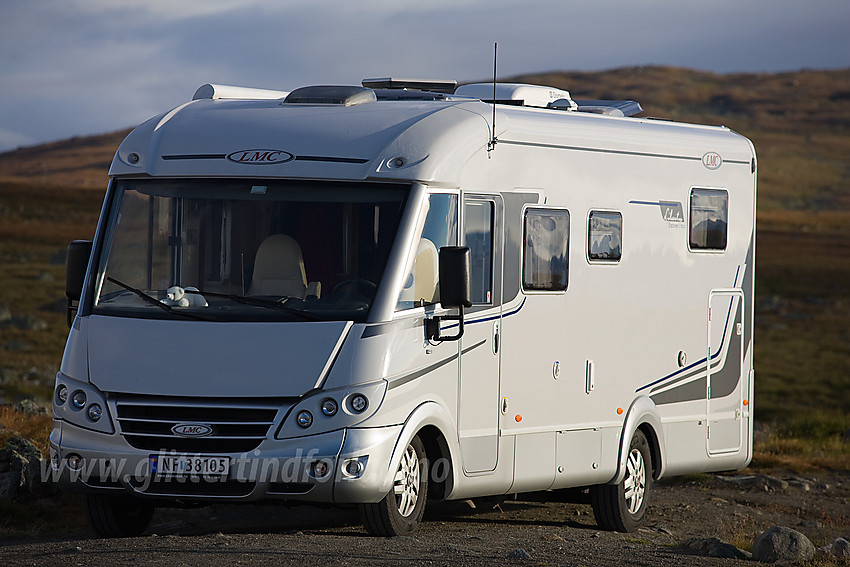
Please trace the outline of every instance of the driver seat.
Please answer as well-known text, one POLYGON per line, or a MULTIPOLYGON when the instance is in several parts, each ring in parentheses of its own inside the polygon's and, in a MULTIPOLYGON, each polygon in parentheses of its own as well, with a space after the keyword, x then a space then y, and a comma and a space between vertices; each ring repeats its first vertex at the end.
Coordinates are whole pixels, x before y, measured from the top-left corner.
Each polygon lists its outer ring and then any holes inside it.
POLYGON ((267 237, 260 245, 256 254, 252 281, 247 294, 253 296, 286 296, 304 299, 307 291, 307 279, 301 249, 295 239, 290 236, 282 234, 277 234, 267 237))

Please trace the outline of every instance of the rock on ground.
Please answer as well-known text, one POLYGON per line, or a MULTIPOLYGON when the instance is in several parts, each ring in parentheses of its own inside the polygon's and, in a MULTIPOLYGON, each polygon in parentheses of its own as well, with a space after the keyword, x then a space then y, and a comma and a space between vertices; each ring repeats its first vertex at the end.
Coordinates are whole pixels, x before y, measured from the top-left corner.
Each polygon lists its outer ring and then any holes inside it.
POLYGON ((731 544, 726 543, 717 538, 712 537, 710 538, 692 538, 683 543, 683 547, 688 550, 698 554, 713 557, 736 559, 751 559, 753 555, 748 552, 742 550, 731 544))
POLYGON ((850 541, 844 538, 838 537, 831 543, 818 549, 818 551, 825 555, 836 557, 836 558, 845 560, 850 559, 850 541))
POLYGON ((0 453, 0 499, 14 500, 37 495, 43 492, 46 487, 42 486, 41 471, 42 455, 38 448, 28 440, 20 437, 11 437, 0 453))
POLYGON ((762 562, 793 562, 809 560, 815 555, 815 547, 804 534, 790 528, 779 526, 773 526, 755 538, 753 545, 753 558, 762 562))

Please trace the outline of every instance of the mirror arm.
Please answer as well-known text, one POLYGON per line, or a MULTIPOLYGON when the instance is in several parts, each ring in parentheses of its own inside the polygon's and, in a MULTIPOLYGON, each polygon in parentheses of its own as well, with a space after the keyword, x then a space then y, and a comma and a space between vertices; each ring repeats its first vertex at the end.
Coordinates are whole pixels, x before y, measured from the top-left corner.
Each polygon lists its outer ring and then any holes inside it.
POLYGON ((457 341, 464 335, 464 319, 463 308, 461 307, 458 315, 452 315, 436 316, 426 319, 425 324, 426 336, 429 341, 457 341), (458 330, 457 334, 449 336, 442 336, 440 326, 442 321, 458 321, 458 330))

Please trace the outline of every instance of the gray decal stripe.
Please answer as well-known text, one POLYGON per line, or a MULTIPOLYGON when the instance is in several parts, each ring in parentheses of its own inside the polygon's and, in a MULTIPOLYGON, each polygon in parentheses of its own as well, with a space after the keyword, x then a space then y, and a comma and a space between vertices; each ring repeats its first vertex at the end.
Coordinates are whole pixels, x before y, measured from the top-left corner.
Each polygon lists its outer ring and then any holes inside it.
MULTIPOLYGON (((698 366, 706 362, 706 358, 702 358, 686 367, 678 370, 670 374, 638 388, 635 392, 637 393, 652 387, 651 392, 680 381, 682 379, 693 375, 694 373, 684 375, 683 373, 695 368, 699 371, 698 366)), ((723 350, 725 344, 727 332, 730 330, 729 323, 732 317, 732 302, 730 302, 730 306, 727 312, 725 325, 720 344, 716 353, 710 355, 710 360, 715 360, 719 362, 719 358, 723 350)), ((749 262, 745 265, 745 271, 742 276, 742 280, 746 280, 748 274, 752 269, 749 262)), ((733 288, 737 284, 740 273, 740 265, 736 271, 733 283, 733 288)), ((752 239, 751 239, 747 257, 748 262, 751 260, 752 244, 752 239)))
POLYGON ((361 336, 362 339, 374 337, 394 331, 401 331, 406 329, 415 327, 422 322, 422 319, 409 319, 405 321, 399 321, 387 323, 382 323, 369 326, 365 328, 361 336))
MULTIPOLYGON (((718 362, 712 365, 711 381, 711 400, 726 397, 735 391, 741 379, 743 369, 739 366, 742 346, 740 340, 731 340, 722 368, 718 362)), ((658 405, 706 399, 706 383, 705 368, 703 368, 700 376, 696 379, 682 384, 659 393, 655 393, 661 386, 652 390, 650 398, 658 405)), ((735 317, 735 322, 741 321, 742 315, 740 302, 735 317)), ((683 377, 663 386, 674 384, 694 375, 683 377)))
MULTIPOLYGON (((499 143, 512 145, 555 149, 559 149, 588 152, 635 156, 673 159, 702 162, 702 156, 698 157, 678 155, 653 153, 622 150, 617 150, 598 148, 571 146, 552 144, 525 142, 499 139, 499 143)), ((727 160, 723 160, 723 163, 751 166, 751 161, 727 160)))
POLYGON ((181 160, 204 159, 226 159, 226 154, 178 154, 176 155, 164 155, 160 157, 164 160, 181 160))
MULTIPOLYGON (((456 353, 434 364, 409 374, 390 380, 388 389, 392 389, 398 387, 423 376, 457 359, 459 355, 456 353)), ((464 354, 486 343, 486 339, 484 339, 479 342, 463 350, 460 354, 464 354)))

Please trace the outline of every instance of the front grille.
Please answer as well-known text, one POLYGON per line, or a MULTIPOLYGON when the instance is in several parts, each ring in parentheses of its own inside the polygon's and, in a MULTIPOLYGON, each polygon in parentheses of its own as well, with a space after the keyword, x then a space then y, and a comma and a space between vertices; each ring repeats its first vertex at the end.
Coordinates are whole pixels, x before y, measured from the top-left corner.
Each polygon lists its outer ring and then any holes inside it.
POLYGON ((265 439, 281 408, 286 409, 291 402, 285 399, 275 400, 245 400, 232 402, 219 400, 179 399, 151 399, 136 397, 119 399, 114 403, 121 434, 130 445, 139 449, 158 452, 172 450, 183 453, 244 453, 254 450, 265 439), (212 428, 210 435, 191 437, 175 435, 172 430, 177 424, 202 424, 212 428))

